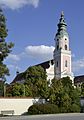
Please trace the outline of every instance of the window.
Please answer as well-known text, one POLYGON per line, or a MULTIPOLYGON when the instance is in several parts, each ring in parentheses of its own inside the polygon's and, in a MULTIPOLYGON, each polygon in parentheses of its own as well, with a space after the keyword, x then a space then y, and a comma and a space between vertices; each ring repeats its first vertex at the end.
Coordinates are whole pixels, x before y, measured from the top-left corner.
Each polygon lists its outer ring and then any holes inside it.
POLYGON ((67 40, 66 37, 65 40, 67 40))
POLYGON ((65 50, 67 50, 67 45, 65 45, 65 50))
POLYGON ((57 60, 56 67, 58 67, 58 62, 57 60))
POLYGON ((59 39, 56 40, 59 41, 59 39))
POLYGON ((67 59, 65 62, 65 67, 67 67, 67 59))
POLYGON ((59 49, 59 45, 57 45, 57 51, 59 49))

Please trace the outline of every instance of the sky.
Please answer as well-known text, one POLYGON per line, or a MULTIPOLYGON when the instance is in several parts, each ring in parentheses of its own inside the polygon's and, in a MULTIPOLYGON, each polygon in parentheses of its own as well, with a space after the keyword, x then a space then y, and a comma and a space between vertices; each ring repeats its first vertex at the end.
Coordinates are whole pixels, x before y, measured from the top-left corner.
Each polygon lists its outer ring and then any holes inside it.
POLYGON ((84 0, 0 0, 0 5, 3 9, 4 14, 6 17, 7 21, 8 35, 6 39, 7 42, 12 42, 15 44, 13 49, 12 47, 12 51, 4 62, 8 67, 10 71, 10 75, 11 76, 7 77, 7 82, 9 83, 14 79, 16 75, 16 71, 22 72, 26 70, 29 66, 32 66, 51 59, 53 58, 53 52, 55 44, 54 38, 57 31, 57 26, 60 17, 61 11, 64 11, 65 18, 67 25, 67 30, 69 34, 70 44, 70 48, 72 52, 72 69, 74 73, 75 76, 82 75, 84 75, 84 0))

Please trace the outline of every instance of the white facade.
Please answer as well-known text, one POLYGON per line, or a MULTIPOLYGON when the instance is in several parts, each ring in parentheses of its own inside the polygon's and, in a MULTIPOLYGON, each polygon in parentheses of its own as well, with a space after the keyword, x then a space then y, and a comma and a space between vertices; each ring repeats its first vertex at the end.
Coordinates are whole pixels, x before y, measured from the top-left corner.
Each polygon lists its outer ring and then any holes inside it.
POLYGON ((55 63, 54 68, 54 72, 55 78, 59 79, 65 77, 69 76, 72 81, 73 79, 73 74, 71 68, 71 52, 69 46, 69 38, 68 34, 66 30, 66 26, 67 26, 65 22, 64 16, 63 12, 62 12, 59 24, 58 25, 58 29, 57 33, 55 37, 55 44, 54 57, 54 61, 55 63))
POLYGON ((50 85, 51 83, 51 81, 54 77, 54 64, 51 63, 51 60, 49 64, 51 66, 48 68, 46 68, 47 78, 47 80, 50 80, 50 85))

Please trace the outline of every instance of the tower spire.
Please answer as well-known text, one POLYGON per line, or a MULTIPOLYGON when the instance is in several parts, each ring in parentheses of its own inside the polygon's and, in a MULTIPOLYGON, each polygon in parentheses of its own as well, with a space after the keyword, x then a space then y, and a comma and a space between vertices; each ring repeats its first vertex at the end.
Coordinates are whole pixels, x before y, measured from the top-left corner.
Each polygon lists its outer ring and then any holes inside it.
POLYGON ((64 13, 62 10, 58 25, 58 28, 57 33, 55 37, 55 43, 54 58, 54 64, 55 62, 54 67, 54 74, 56 79, 58 79, 69 76, 72 81, 73 81, 73 75, 71 69, 71 52, 69 48, 69 38, 67 30, 67 25, 65 21, 64 14, 64 13))
POLYGON ((65 21, 64 14, 63 10, 61 13, 61 16, 59 20, 58 26, 58 30, 56 36, 56 37, 60 38, 64 36, 65 35, 67 35, 68 37, 67 28, 66 29, 67 25, 65 21))

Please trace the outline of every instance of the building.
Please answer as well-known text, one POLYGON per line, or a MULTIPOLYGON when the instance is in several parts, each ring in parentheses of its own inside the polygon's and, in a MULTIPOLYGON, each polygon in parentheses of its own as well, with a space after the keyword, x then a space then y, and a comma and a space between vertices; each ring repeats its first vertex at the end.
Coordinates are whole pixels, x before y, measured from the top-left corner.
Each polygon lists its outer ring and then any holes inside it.
POLYGON ((82 76, 76 76, 74 79, 74 85, 77 87, 81 88, 81 86, 84 82, 84 75, 80 75, 82 76))
MULTIPOLYGON (((36 65, 34 66, 39 66, 43 67, 47 74, 47 80, 52 80, 54 77, 54 60, 52 59, 53 60, 46 61, 42 63, 36 65)), ((21 73, 18 73, 12 82, 13 83, 17 82, 18 83, 24 83, 25 80, 24 77, 26 71, 25 71, 21 73)))
MULTIPOLYGON (((69 76, 72 81, 72 83, 74 78, 71 68, 71 52, 69 46, 69 36, 67 30, 67 25, 65 21, 64 14, 62 11, 61 15, 58 25, 58 29, 56 34, 55 37, 55 50, 53 52, 53 60, 51 60, 38 64, 39 65, 43 67, 46 72, 48 77, 46 78, 49 80, 53 79, 55 77, 56 79, 60 79, 60 78, 69 76)), ((23 77, 20 76, 23 76, 23 73, 20 73, 20 75, 19 73, 13 81, 13 82, 17 82, 15 81, 19 82, 24 81, 23 77)))

